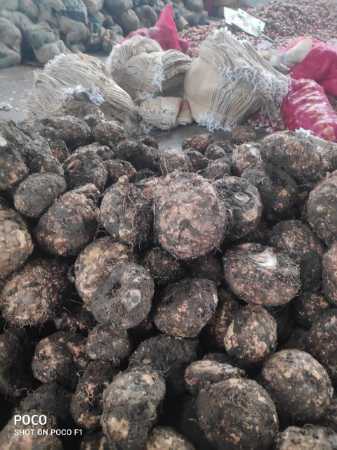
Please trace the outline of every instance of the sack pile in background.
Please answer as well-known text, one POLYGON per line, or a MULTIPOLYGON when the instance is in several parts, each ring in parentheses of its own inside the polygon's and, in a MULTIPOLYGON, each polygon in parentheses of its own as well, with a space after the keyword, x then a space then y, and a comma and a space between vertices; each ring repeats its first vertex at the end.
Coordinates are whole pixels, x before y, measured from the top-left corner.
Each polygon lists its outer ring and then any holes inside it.
MULTIPOLYGON (((55 56, 68 50, 75 51, 103 52, 109 53, 113 45, 131 32, 143 27, 154 27, 161 12, 169 1, 165 0, 2 0, 0 4, 0 68, 8 67, 19 64, 23 61, 36 61, 40 64, 44 64, 55 56)), ((207 13, 204 9, 202 0, 175 0, 173 3, 175 23, 180 30, 188 25, 197 25, 207 22, 207 13)))

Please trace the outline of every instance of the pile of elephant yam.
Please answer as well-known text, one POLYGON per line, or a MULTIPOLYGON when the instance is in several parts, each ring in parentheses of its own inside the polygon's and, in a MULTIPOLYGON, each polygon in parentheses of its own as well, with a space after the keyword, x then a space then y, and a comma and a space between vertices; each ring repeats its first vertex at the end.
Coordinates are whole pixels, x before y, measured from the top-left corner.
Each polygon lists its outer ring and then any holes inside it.
POLYGON ((22 123, 0 122, 0 371, 1 425, 0 448, 16 449, 197 450, 278 450, 335 449, 337 436, 337 398, 333 395, 337 377, 337 145, 319 139, 303 131, 274 133, 259 140, 253 131, 241 126, 220 140, 210 133, 186 138, 181 149, 162 149, 152 136, 128 137, 118 124, 100 117, 77 117, 68 115, 22 123), (17 418, 46 417, 34 424, 17 418))

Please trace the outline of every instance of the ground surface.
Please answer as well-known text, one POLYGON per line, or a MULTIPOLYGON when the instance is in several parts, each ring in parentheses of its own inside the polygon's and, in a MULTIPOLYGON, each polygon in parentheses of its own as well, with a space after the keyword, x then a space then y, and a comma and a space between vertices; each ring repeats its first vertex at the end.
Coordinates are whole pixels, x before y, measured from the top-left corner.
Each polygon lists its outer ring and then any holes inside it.
POLYGON ((33 84, 34 68, 30 66, 18 66, 13 68, 0 70, 0 119, 20 121, 26 117, 27 113, 27 99, 32 88, 33 84), (9 111, 1 111, 1 105, 8 104, 12 109, 9 111))

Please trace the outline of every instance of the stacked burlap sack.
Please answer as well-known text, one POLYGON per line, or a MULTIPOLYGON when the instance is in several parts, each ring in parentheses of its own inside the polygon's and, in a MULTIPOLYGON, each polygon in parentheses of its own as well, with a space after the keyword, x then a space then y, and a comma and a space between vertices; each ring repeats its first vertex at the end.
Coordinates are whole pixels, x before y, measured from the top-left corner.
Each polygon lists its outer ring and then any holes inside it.
MULTIPOLYGON (((131 32, 143 27, 154 27, 159 15, 169 0, 0 0, 0 68, 10 67, 27 60, 44 64, 58 54, 64 53, 68 50, 75 51, 103 51, 109 53, 114 45, 131 32)), ((207 18, 207 14, 204 10, 202 0, 173 0, 175 19, 178 29, 182 29, 189 24, 194 25, 204 23, 207 18)))

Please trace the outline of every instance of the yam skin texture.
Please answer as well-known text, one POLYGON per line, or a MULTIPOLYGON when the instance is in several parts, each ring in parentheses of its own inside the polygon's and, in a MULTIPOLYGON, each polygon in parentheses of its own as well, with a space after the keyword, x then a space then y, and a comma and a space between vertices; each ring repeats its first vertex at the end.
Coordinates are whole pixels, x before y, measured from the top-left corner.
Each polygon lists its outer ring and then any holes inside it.
POLYGON ((0 280, 3 280, 21 267, 31 254, 33 251, 34 246, 27 226, 18 213, 11 209, 0 203, 0 280))
POLYGON ((61 164, 69 157, 70 153, 64 141, 56 139, 56 140, 51 139, 47 139, 47 140, 49 144, 52 155, 61 164))
POLYGON ((302 427, 291 426, 279 433, 276 439, 276 443, 275 450, 334 450, 337 436, 331 429, 319 426, 311 425, 306 425, 302 427))
POLYGON ((26 164, 24 159, 19 152, 15 148, 11 148, 5 138, 0 134, 0 165, 1 169, 0 174, 0 191, 5 191, 13 189, 16 186, 29 175, 29 169, 26 164))
POLYGON ((150 179, 148 178, 156 177, 156 173, 154 172, 150 169, 142 169, 137 172, 132 179, 132 182, 136 184, 137 183, 141 182, 143 180, 150 179))
POLYGON ((16 398, 22 396, 22 390, 27 380, 24 375, 24 371, 26 370, 25 363, 25 348, 22 341, 18 335, 10 330, 6 330, 4 333, 0 334, 0 392, 8 398, 16 398))
POLYGON ((231 141, 235 144, 239 145, 240 144, 256 141, 257 137, 256 132, 252 127, 248 126, 241 125, 234 128, 231 132, 231 141))
POLYGON ((184 270, 182 266, 179 261, 163 249, 160 247, 154 247, 147 252, 144 257, 142 263, 143 266, 148 269, 156 285, 161 286, 165 285, 169 283, 177 281, 182 278, 184 274, 184 270))
POLYGON ((70 115, 50 117, 40 120, 40 133, 45 137, 53 139, 63 140, 72 151, 77 148, 91 143, 92 139, 92 134, 90 128, 83 119, 70 115))
POLYGON ((320 424, 330 428, 331 429, 335 431, 333 432, 337 432, 337 400, 336 396, 334 396, 323 419, 320 422, 320 424))
POLYGON ((124 176, 106 192, 103 198, 100 209, 100 222, 113 239, 125 244, 129 245, 133 248, 137 248, 149 241, 150 237, 152 222, 152 210, 150 202, 144 197, 141 190, 134 185, 124 176))
POLYGON ((19 126, 10 121, 0 123, 0 136, 2 139, 0 145, 2 149, 1 156, 4 160, 1 166, 6 170, 1 172, 5 180, 9 178, 10 184, 3 190, 12 189, 20 181, 31 173, 44 172, 49 172, 63 174, 62 167, 52 153, 47 140, 37 133, 35 127, 31 125, 27 127, 23 125, 19 126), (23 160, 28 169, 28 173, 21 164, 23 160), (26 175, 21 177, 24 171, 26 175), (11 165, 12 163, 17 165, 18 166, 11 165), (16 176, 20 174, 19 178, 16 176))
POLYGON ((258 166, 263 165, 260 149, 260 144, 253 142, 240 145, 234 147, 232 157, 233 170, 236 175, 241 176, 244 170, 258 166))
POLYGON ((3 316, 11 325, 22 327, 27 325, 32 326, 41 325, 54 318, 57 310, 62 305, 62 297, 68 286, 67 275, 67 265, 56 260, 40 259, 33 259, 26 264, 22 269, 12 275, 6 282, 0 296, 0 307, 3 316))
POLYGON ((189 138, 187 138, 183 141, 182 146, 183 149, 191 149, 196 150, 204 154, 208 147, 211 143, 211 135, 209 134, 199 134, 201 135, 196 135, 189 138))
POLYGON ((258 226, 261 220, 263 207, 260 195, 258 189, 254 186, 250 184, 247 180, 236 177, 226 177, 215 182, 214 186, 225 208, 229 213, 229 218, 228 233, 230 238, 234 240, 239 239, 254 231, 258 226))
POLYGON ((337 194, 337 171, 316 186, 310 193, 307 201, 306 208, 307 219, 310 225, 319 238, 328 246, 332 244, 336 238, 337 232, 337 204, 336 200, 337 194))
POLYGON ((188 390, 191 395, 196 395, 203 389, 208 389, 212 384, 232 378, 240 378, 245 377, 245 371, 226 363, 222 363, 212 360, 203 359, 199 361, 195 361, 186 368, 184 377, 187 391, 188 390))
POLYGON ((205 157, 209 159, 210 160, 215 160, 223 158, 227 156, 227 154, 225 150, 223 148, 216 144, 210 144, 207 148, 205 152, 205 157))
POLYGON ((265 218, 272 221, 291 217, 293 213, 293 208, 295 207, 298 200, 298 187, 296 183, 286 171, 278 167, 271 164, 265 164, 245 169, 242 174, 242 178, 246 179, 250 183, 258 189, 261 196, 264 209, 264 214, 265 218))
POLYGON ((158 426, 153 429, 150 435, 146 444, 146 450, 195 450, 195 447, 182 435, 170 427, 158 426))
POLYGON ((122 361, 126 359, 131 352, 131 343, 126 330, 119 328, 114 328, 108 325, 98 325, 89 333, 86 345, 86 351, 90 360, 95 360, 109 362, 112 367, 119 367, 122 361))
POLYGON ((162 332, 169 335, 179 337, 192 338, 197 337, 201 330, 209 321, 215 312, 218 301, 217 289, 215 283, 206 279, 185 279, 181 281, 167 286, 154 314, 154 322, 157 328, 162 332))
POLYGON ((112 120, 111 121, 105 120, 100 120, 93 129, 93 133, 95 141, 103 145, 108 145, 113 147, 120 142, 125 139, 124 129, 116 122, 112 120))
POLYGON ((118 374, 104 392, 103 397, 103 414, 101 420, 103 431, 110 441, 115 444, 118 450, 141 450, 145 447, 149 432, 157 420, 158 409, 165 395, 165 383, 161 376, 156 372, 146 369, 135 369, 118 374))
POLYGON ((139 265, 130 263, 120 263, 113 266, 108 277, 97 289, 88 307, 93 314, 96 320, 100 323, 105 323, 126 329, 132 328, 140 324, 148 315, 151 309, 154 292, 154 283, 148 271, 139 265))
POLYGON ((224 345, 227 352, 239 365, 248 366, 258 364, 264 361, 270 354, 276 350, 277 342, 277 324, 275 320, 263 307, 254 305, 249 305, 237 312, 228 328, 224 341, 224 345))
POLYGON ((236 313, 242 307, 238 301, 230 291, 220 288, 218 291, 218 305, 215 313, 210 321, 204 329, 207 341, 210 345, 216 349, 224 351, 224 340, 228 330, 228 328, 232 321, 236 313))
POLYGON ((18 414, 23 414, 28 413, 33 410, 39 410, 41 413, 54 416, 57 420, 58 423, 63 422, 63 423, 70 418, 70 410, 71 392, 65 389, 56 383, 48 383, 40 386, 32 392, 27 395, 21 402, 17 409, 18 414))
POLYGON ((224 271, 225 279, 231 289, 238 297, 246 302, 266 306, 274 306, 286 304, 295 297, 299 291, 301 286, 299 266, 284 252, 280 252, 271 247, 255 244, 246 243, 233 248, 225 253, 224 260, 224 271))
POLYGON ((135 169, 132 164, 126 161, 116 159, 114 160, 105 161, 105 165, 108 172, 108 183, 113 184, 117 182, 120 177, 126 176, 129 180, 134 178, 137 173, 135 169))
POLYGON ((145 169, 149 169, 157 173, 160 173, 160 153, 158 148, 147 145, 141 142, 137 142, 128 140, 124 140, 117 145, 114 149, 116 153, 116 158, 130 162, 137 171, 145 169))
POLYGON ((25 216, 31 218, 38 218, 49 208, 58 197, 66 191, 67 187, 64 177, 60 175, 52 173, 39 173, 28 176, 24 181, 23 180, 15 191, 14 200, 15 209, 25 216))
POLYGON ((107 437, 103 435, 104 434, 100 432, 96 432, 92 433, 90 432, 86 435, 85 435, 81 442, 80 446, 80 450, 117 450, 117 448, 113 443, 109 443, 107 437))
POLYGON ((225 157, 218 159, 209 161, 207 166, 201 173, 202 176, 207 179, 212 181, 213 180, 221 180, 227 176, 231 175, 231 164, 227 157, 225 157))
POLYGON ((323 258, 323 289, 325 294, 327 298, 333 305, 337 305, 337 241, 331 247, 325 254, 323 258))
POLYGON ((166 175, 177 170, 184 172, 188 172, 192 171, 192 166, 188 156, 184 153, 179 150, 171 149, 164 152, 160 155, 160 160, 161 174, 166 175))
MULTIPOLYGON (((317 143, 313 142, 308 136, 301 138, 299 134, 286 131, 274 133, 264 138, 261 142, 261 151, 263 160, 283 169, 300 184, 310 184, 319 181, 331 167, 325 161, 317 147, 317 143)), ((319 141, 324 145, 324 140, 319 141)))
POLYGON ((183 260, 195 258, 205 255, 214 249, 219 247, 223 239, 227 218, 225 212, 213 186, 200 176, 193 174, 174 172, 163 179, 157 187, 155 194, 155 229, 161 246, 175 257, 183 260))
POLYGON ((158 335, 147 339, 140 343, 129 359, 129 368, 144 367, 157 371, 165 378, 169 395, 176 395, 184 392, 184 373, 187 366, 197 359, 197 352, 198 340, 194 339, 185 339, 162 335, 158 335))
POLYGON ((85 155, 88 157, 95 155, 105 162, 109 161, 115 158, 115 153, 113 149, 106 145, 100 145, 99 143, 95 142, 93 143, 79 148, 72 154, 77 155, 85 155))
POLYGON ((335 343, 337 338, 337 314, 335 309, 331 309, 321 314, 315 321, 311 328, 307 337, 307 347, 312 355, 323 365, 328 372, 333 382, 337 382, 337 356, 335 343))
POLYGON ((57 332, 39 341, 35 349, 35 352, 32 363, 32 369, 34 377, 43 383, 47 383, 56 382, 63 386, 72 388, 76 385, 78 368, 71 348, 71 339, 73 339, 73 335, 63 332, 57 332))
POLYGON ((284 421, 292 421, 296 423, 308 423, 317 421, 324 416, 331 401, 333 393, 333 388, 327 372, 323 366, 308 353, 293 349, 280 351, 271 356, 265 363, 261 373, 261 382, 274 401, 280 416, 284 421))
POLYGON ((270 239, 270 243, 277 248, 286 252, 297 262, 301 262, 306 253, 313 252, 323 255, 323 245, 306 224, 298 220, 289 220, 280 222, 272 228, 270 239))
POLYGON ((302 287, 303 291, 312 291, 320 288, 322 275, 321 266, 321 260, 323 253, 323 246, 319 240, 307 225, 298 220, 291 220, 281 222, 274 226, 270 234, 270 245, 283 252, 287 252, 292 259, 300 266, 302 287))
POLYGON ((66 180, 69 189, 73 189, 86 184, 94 184, 99 191, 102 192, 106 184, 108 177, 108 172, 102 158, 94 151, 89 149, 81 152, 77 151, 70 156, 64 163, 63 166, 66 180))
POLYGON ((271 447, 278 429, 278 418, 275 406, 268 393, 255 381, 242 378, 233 378, 211 385, 209 389, 202 390, 197 399, 197 412, 200 425, 208 438, 217 450, 258 450, 267 450, 271 447))
POLYGON ((80 296, 85 303, 90 303, 95 292, 101 283, 105 281, 109 275, 111 268, 118 263, 133 261, 133 257, 131 249, 126 245, 118 242, 114 242, 111 237, 105 236, 94 241, 84 248, 77 258, 74 265, 75 283, 76 288, 80 296))
POLYGON ((36 229, 36 238, 41 248, 52 254, 59 256, 76 256, 93 238, 96 231, 98 211, 95 202, 98 197, 99 193, 94 185, 89 184, 75 190, 67 192, 54 202, 47 212, 41 216, 36 229))
POLYGON ((153 148, 158 149, 159 149, 159 144, 158 140, 154 137, 147 134, 143 134, 145 135, 139 137, 137 140, 138 142, 153 148))
POLYGON ((206 168, 208 164, 208 160, 203 154, 196 150, 191 149, 191 150, 186 151, 186 155, 187 155, 191 163, 192 167, 192 171, 197 172, 206 168))
POLYGON ((190 395, 185 395, 181 400, 179 406, 179 414, 178 419, 179 419, 177 427, 180 432, 189 439, 189 440, 197 449, 208 450, 215 450, 215 448, 207 438, 199 423, 197 415, 197 401, 195 397, 190 395))
POLYGON ((87 335, 90 330, 97 324, 92 314, 80 304, 75 301, 73 302, 69 302, 65 304, 61 312, 55 317, 54 322, 55 327, 59 331, 65 331, 70 332, 74 334, 78 333, 83 335, 87 335))
POLYGON ((114 374, 115 374, 112 367, 108 362, 96 361, 90 363, 81 377, 72 398, 70 409, 72 417, 77 425, 88 430, 95 430, 100 428, 100 422, 103 404, 103 391, 110 383, 114 374))
MULTIPOLYGON (((51 415, 47 417, 47 424, 34 426, 32 424, 26 425, 20 423, 16 425, 14 416, 0 432, 0 448, 4 450, 62 450, 63 448, 62 442, 56 435, 49 432, 56 427, 56 419, 51 415), (37 431, 41 429, 50 431, 46 434, 41 434, 37 431), (35 432, 29 432, 32 428, 35 432)), ((37 410, 32 410, 29 414, 31 418, 35 415, 41 415, 41 411, 37 410)))
POLYGON ((294 309, 295 319, 299 326, 309 329, 316 321, 324 311, 330 309, 331 304, 323 294, 319 293, 310 292, 306 292, 295 298, 293 303, 294 309))

